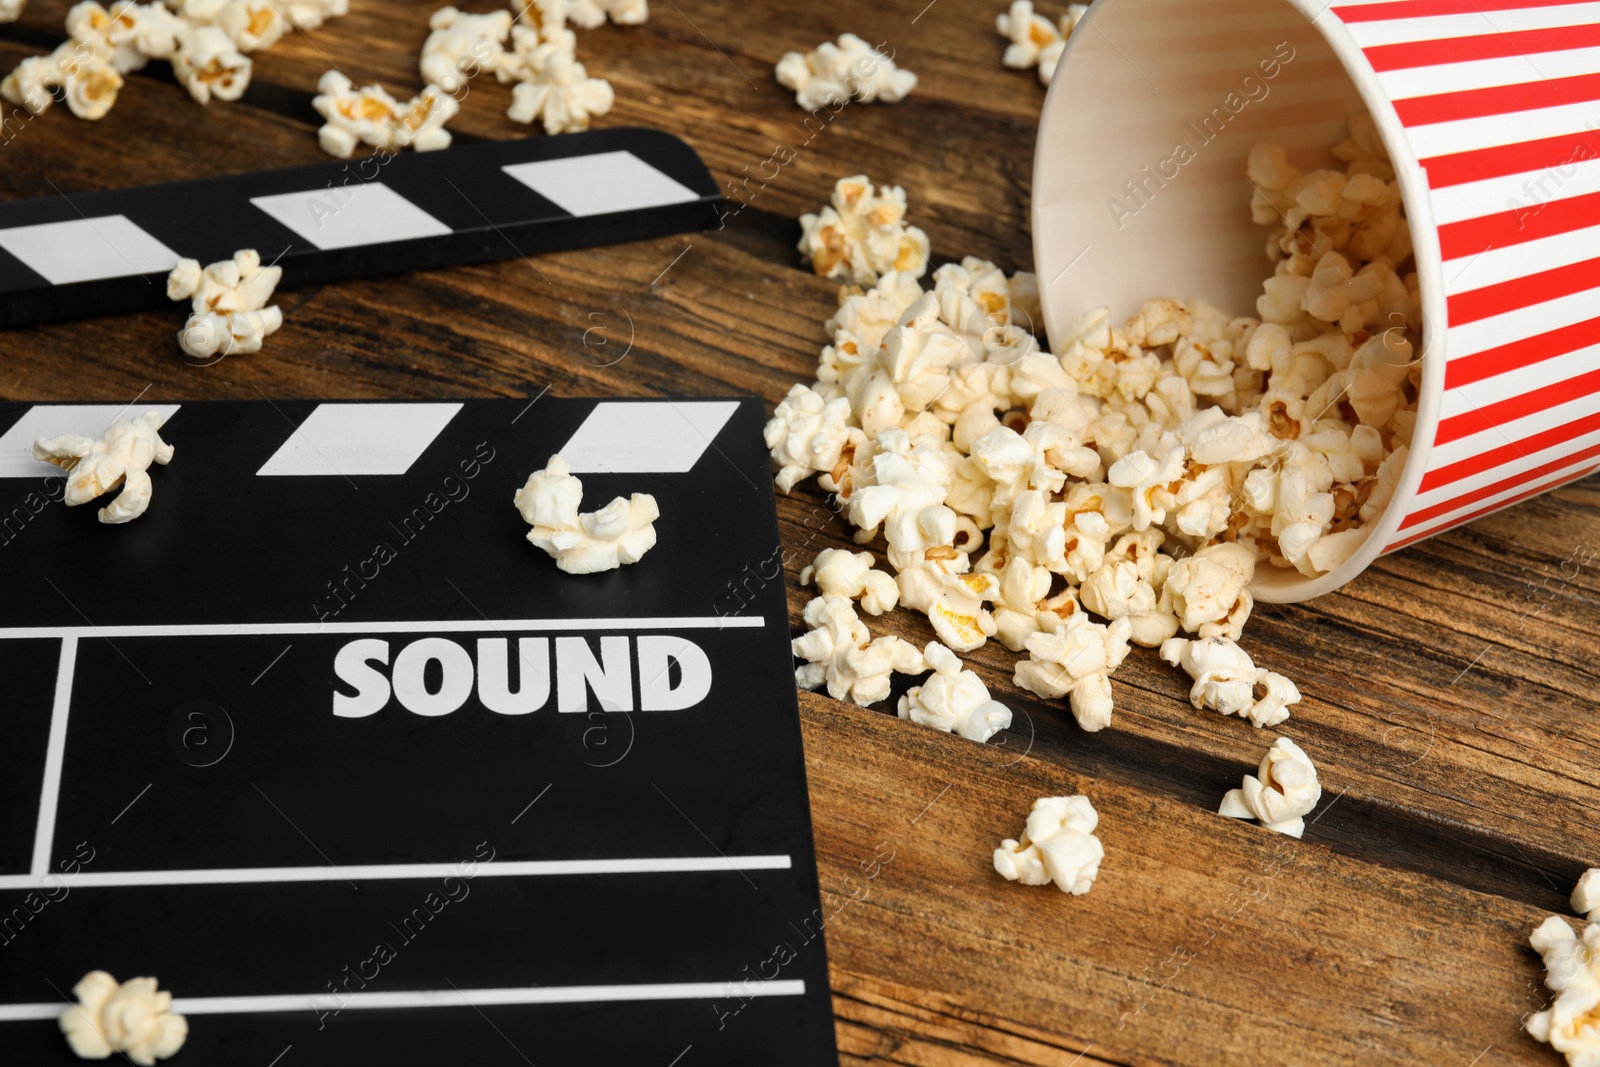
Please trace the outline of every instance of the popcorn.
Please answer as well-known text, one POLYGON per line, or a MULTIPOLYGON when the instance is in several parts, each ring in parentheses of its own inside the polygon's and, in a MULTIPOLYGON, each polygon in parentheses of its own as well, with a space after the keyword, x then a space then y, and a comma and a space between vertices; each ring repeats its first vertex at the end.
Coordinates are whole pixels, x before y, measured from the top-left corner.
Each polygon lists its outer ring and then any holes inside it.
POLYGON ((437 86, 446 93, 455 93, 471 78, 486 69, 497 70, 512 26, 511 11, 502 10, 486 14, 466 14, 451 5, 435 11, 427 23, 431 31, 422 48, 419 68, 423 83, 437 86))
POLYGON ((329 70, 319 79, 317 96, 312 99, 313 106, 326 121, 319 131, 319 144, 325 152, 338 158, 350 158, 357 143, 391 149, 410 147, 417 151, 439 150, 449 146, 452 137, 443 125, 459 111, 458 102, 435 85, 430 85, 403 107, 376 83, 356 90, 350 80, 338 71, 329 70))
POLYGON ((1547 972, 1546 985, 1556 995, 1549 1008, 1526 1017, 1524 1028, 1536 1040, 1549 1044, 1554 1051, 1564 1054, 1570 1067, 1591 1067, 1600 1060, 1600 968, 1600 924, 1590 923, 1579 938, 1565 920, 1551 915, 1530 936, 1530 943, 1543 959, 1547 972))
POLYGON ((1112 692, 1109 677, 1127 655, 1131 625, 1127 618, 1116 619, 1107 625, 1096 624, 1081 613, 1075 613, 1053 632, 1036 633, 1027 638, 1028 660, 1018 662, 1014 674, 1014 683, 1041 697, 1052 699, 1069 696, 1072 713, 1084 731, 1095 732, 1110 725, 1113 709, 1112 692))
POLYGON ((524 520, 533 526, 526 538, 555 558, 558 568, 569 574, 589 574, 636 562, 657 543, 653 523, 660 513, 653 495, 635 493, 628 499, 617 497, 598 511, 580 514, 578 509, 582 496, 582 484, 559 455, 552 455, 545 469, 532 474, 514 496, 514 503, 524 520))
MULTIPOLYGON (((1249 588, 1261 563, 1323 575, 1365 557, 1370 529, 1399 487, 1417 418, 1421 314, 1402 202, 1374 127, 1357 119, 1340 168, 1301 173, 1280 147, 1257 146, 1247 163, 1254 219, 1272 229, 1266 244, 1271 269, 1253 315, 1235 315, 1199 300, 1152 299, 1119 326, 1104 308, 1090 309, 1058 332, 1059 353, 1047 352, 1030 330, 1038 315, 1038 279, 972 257, 938 267, 928 293, 915 280, 926 270, 926 235, 904 229, 905 195, 899 189, 876 190, 863 175, 839 181, 830 207, 803 218, 800 249, 817 273, 845 281, 812 386, 798 386, 775 412, 767 439, 784 489, 817 471, 821 487, 837 494, 861 544, 883 533, 902 604, 927 613, 943 645, 955 653, 976 649, 992 637, 1029 656, 1015 667, 1015 683, 1047 699, 1064 697, 1085 730, 1104 729, 1114 712, 1110 675, 1134 644, 1155 648, 1191 675, 1191 702, 1265 726, 1283 722, 1301 695, 1289 679, 1258 667, 1236 644, 1255 605, 1249 588)), ((1049 66, 1053 28, 1021 1, 1000 17, 1010 64, 1049 66)), ((841 553, 837 595, 863 596, 857 581, 872 568, 841 553)), ((785 61, 811 79, 824 73, 797 55, 785 61)), ((821 99, 850 92, 837 77, 832 90, 805 83, 821 99)))
POLYGON ((26 0, 0 0, 0 23, 8 23, 17 21, 20 17, 24 8, 26 0))
POLYGON ((1579 879, 1571 895, 1570 902, 1573 909, 1576 913, 1585 915, 1590 922, 1600 922, 1600 868, 1589 868, 1579 879))
POLYGON ((303 30, 311 30, 319 28, 327 18, 348 15, 348 0, 287 0, 281 7, 291 23, 297 28, 303 30))
POLYGON ((923 654, 924 661, 935 672, 926 682, 909 690, 899 701, 898 716, 946 732, 954 732, 965 738, 983 743, 999 731, 1010 727, 1013 715, 1005 706, 991 699, 986 686, 974 672, 962 669, 960 659, 953 651, 937 642, 930 642, 923 654))
POLYGON ((176 1054, 185 1042, 188 1031, 186 1017, 171 1012, 172 994, 159 990, 156 978, 140 977, 121 983, 105 971, 93 971, 84 976, 72 989, 78 1003, 61 1012, 59 1026, 77 1057, 88 1059, 108 1059, 114 1052, 123 1054, 131 1063, 146 1067, 176 1054))
POLYGON ((1248 654, 1228 637, 1211 637, 1193 640, 1173 636, 1160 645, 1160 655, 1163 660, 1186 671, 1194 682, 1189 697, 1194 708, 1209 708, 1225 715, 1236 715, 1249 720, 1256 728, 1278 725, 1289 717, 1288 705, 1298 703, 1301 697, 1294 683, 1284 676, 1256 667, 1248 654))
POLYGON ((1228 791, 1219 808, 1219 814, 1234 818, 1259 820, 1265 828, 1299 838, 1304 832, 1304 816, 1314 808, 1321 795, 1321 789, 1314 766, 1304 752, 1289 739, 1279 737, 1259 765, 1258 776, 1244 775, 1242 787, 1228 791))
POLYGON ((207 104, 212 97, 225 101, 238 100, 249 84, 252 70, 251 60, 240 52, 226 32, 212 25, 187 30, 180 36, 171 61, 175 77, 198 103, 207 104))
POLYGON ((886 572, 873 569, 874 560, 870 552, 853 553, 836 549, 824 549, 800 575, 801 585, 816 584, 819 594, 861 601, 861 608, 872 616, 881 615, 893 609, 899 600, 899 588, 894 577, 886 572))
POLYGON ((217 355, 246 354, 259 351, 265 338, 282 327, 282 312, 276 307, 266 307, 283 272, 277 265, 263 267, 256 250, 241 250, 231 259, 210 264, 203 271, 194 259, 181 259, 168 276, 167 295, 172 300, 190 299, 193 312, 178 336, 181 349, 192 358, 205 359, 217 355))
POLYGON ((1104 853, 1102 844, 1094 834, 1098 824, 1098 815, 1087 796, 1039 798, 1034 804, 1020 840, 1006 839, 994 853, 995 870, 1008 880, 1027 885, 1041 885, 1053 882, 1061 891, 1077 895, 1087 894, 1096 879, 1104 853))
POLYGON ((827 402, 818 392, 797 383, 777 408, 765 427, 765 440, 779 469, 775 482, 780 491, 788 493, 796 483, 819 471, 830 471, 840 462, 842 451, 852 437, 849 425, 850 401, 843 396, 827 402))
POLYGON ((569 17, 574 24, 586 29, 593 29, 603 24, 608 16, 614 24, 625 25, 643 24, 648 18, 648 0, 571 0, 569 17))
POLYGON ((996 30, 1010 42, 1002 60, 1005 66, 1016 69, 1037 68, 1040 83, 1049 86, 1067 40, 1088 8, 1087 4, 1071 3, 1057 26, 1035 13, 1030 0, 1015 0, 1007 11, 997 16, 996 30))
POLYGON ((931 246, 922 229, 902 225, 907 205, 904 189, 896 186, 876 190, 864 174, 837 181, 830 206, 801 217, 802 236, 798 247, 819 276, 838 278, 864 286, 873 286, 881 275, 897 270, 918 278, 925 273, 931 246))
POLYGON ((781 85, 796 92, 797 103, 807 111, 842 105, 852 98, 864 103, 880 99, 887 103, 895 103, 905 98, 917 84, 917 75, 897 67, 890 56, 878 51, 854 34, 845 33, 834 43, 824 43, 811 53, 787 52, 776 67, 777 79, 781 85))
POLYGON ((533 44, 531 30, 521 35, 514 34, 515 52, 522 62, 510 72, 519 82, 512 88, 513 102, 506 115, 514 121, 527 124, 538 119, 549 134, 587 130, 593 118, 607 114, 615 102, 611 84, 603 79, 589 77, 586 68, 575 59, 575 41, 569 37, 554 43, 533 44))
POLYGON ((1171 596, 1172 608, 1184 630, 1206 637, 1223 636, 1236 640, 1253 606, 1253 599, 1247 588, 1254 575, 1256 560, 1249 549, 1235 542, 1224 542, 1204 547, 1172 564, 1164 586, 1171 596))
POLYGON ((992 614, 983 605, 999 594, 1000 582, 990 573, 952 573, 932 564, 900 571, 897 577, 901 602, 905 607, 925 613, 939 639, 956 652, 974 651, 998 630, 992 614))
POLYGON ((924 657, 912 644, 892 635, 874 639, 856 616, 850 601, 844 597, 823 595, 809 602, 803 612, 803 620, 810 630, 792 642, 794 656, 808 662, 796 670, 797 686, 810 691, 826 685, 830 696, 866 707, 881 701, 889 695, 891 673, 917 673, 928 670, 924 657))
POLYGON ((215 25, 229 36, 238 50, 243 53, 265 50, 281 39, 291 26, 287 17, 277 5, 276 0, 229 0, 216 19, 215 25))
POLYGON ((166 465, 172 460, 175 449, 158 435, 164 420, 159 412, 149 411, 135 420, 115 422, 96 439, 75 435, 36 439, 33 445, 34 458, 58 465, 68 472, 63 500, 69 506, 77 506, 122 487, 117 497, 97 513, 101 524, 124 524, 142 515, 148 508, 154 486, 147 472, 152 463, 166 465))

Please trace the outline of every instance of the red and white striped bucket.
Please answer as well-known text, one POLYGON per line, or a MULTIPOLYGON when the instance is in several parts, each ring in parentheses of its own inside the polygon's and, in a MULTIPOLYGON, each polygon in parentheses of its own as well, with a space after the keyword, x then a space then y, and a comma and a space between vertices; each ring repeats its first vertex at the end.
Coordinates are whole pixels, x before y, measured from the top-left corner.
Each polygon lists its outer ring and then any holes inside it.
POLYGON ((1600 2, 1546 0, 1098 0, 1070 39, 1042 115, 1033 189, 1035 253, 1047 328, 1053 335, 1087 305, 1108 303, 1122 317, 1153 295, 1198 296, 1227 309, 1250 313, 1267 269, 1262 229, 1249 224, 1245 159, 1255 141, 1278 142, 1301 168, 1337 164, 1326 150, 1342 138, 1346 118, 1362 106, 1372 115, 1393 159, 1413 234, 1425 322, 1417 429, 1402 484, 1360 553, 1321 578, 1263 567, 1256 582, 1259 600, 1298 601, 1340 587, 1381 555, 1582 477, 1600 467, 1600 2))

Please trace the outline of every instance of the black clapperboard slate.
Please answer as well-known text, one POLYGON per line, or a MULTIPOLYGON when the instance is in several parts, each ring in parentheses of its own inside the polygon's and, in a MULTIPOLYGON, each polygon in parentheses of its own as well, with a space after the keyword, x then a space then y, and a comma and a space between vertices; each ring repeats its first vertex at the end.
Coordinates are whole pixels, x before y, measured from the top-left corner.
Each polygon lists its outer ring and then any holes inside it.
POLYGON ((203 402, 161 406, 0 404, 0 674, 6 693, 0 768, 0 1060, 32 1066, 77 1063, 54 1021, 73 985, 87 971, 157 976, 191 1026, 173 1067, 223 1065, 817 1065, 837 1063, 773 495, 758 401, 544 399, 437 403, 203 402), (586 510, 636 491, 659 500, 658 544, 635 566, 572 577, 528 541, 512 494, 559 449, 581 474, 586 510), (34 436, 100 427, 151 408, 165 412, 174 462, 155 468, 149 512, 123 527, 98 524, 94 505, 65 507, 60 478, 26 452, 34 436))
POLYGON ((165 294, 165 276, 181 256, 213 263, 247 247, 283 267, 286 287, 630 241, 707 228, 718 223, 721 198, 715 182, 693 149, 671 134, 644 128, 615 129, 462 145, 431 153, 407 152, 197 180, 0 203, 0 326, 170 305, 165 294))

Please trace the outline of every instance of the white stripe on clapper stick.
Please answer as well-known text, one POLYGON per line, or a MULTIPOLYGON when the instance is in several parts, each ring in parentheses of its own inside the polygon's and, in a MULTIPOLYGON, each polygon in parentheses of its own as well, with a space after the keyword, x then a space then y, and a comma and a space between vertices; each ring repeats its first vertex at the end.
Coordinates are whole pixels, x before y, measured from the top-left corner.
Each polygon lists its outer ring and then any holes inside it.
MULTIPOLYGON (((543 986, 456 990, 431 990, 351 993, 341 1000, 340 1010, 460 1007, 463 994, 476 1006, 714 999, 728 995, 728 982, 661 983, 576 986, 543 986)), ((176 998, 171 1006, 174 1013, 189 1015, 298 1011, 306 1009, 307 994, 288 995, 176 998)), ((806 992, 803 979, 740 983, 737 988, 742 997, 797 996, 806 992)), ((0 1005, 0 1022, 55 1019, 62 1013, 60 1003, 0 1005)))
POLYGON ((76 635, 68 634, 62 638, 42 789, 30 872, 33 878, 42 878, 49 873, 60 787, 69 710, 78 639, 76 635))
MULTIPOLYGON (((458 865, 453 863, 371 864, 366 865, 111 871, 81 871, 71 879, 75 887, 110 887, 231 884, 284 884, 362 879, 369 880, 436 879, 458 872, 458 865)), ((603 874, 646 874, 743 872, 747 870, 788 870, 793 864, 788 854, 719 855, 713 856, 657 857, 522 861, 497 861, 481 864, 475 877, 552 877, 603 874)), ((38 875, 0 875, 0 891, 41 887, 46 873, 38 875)))

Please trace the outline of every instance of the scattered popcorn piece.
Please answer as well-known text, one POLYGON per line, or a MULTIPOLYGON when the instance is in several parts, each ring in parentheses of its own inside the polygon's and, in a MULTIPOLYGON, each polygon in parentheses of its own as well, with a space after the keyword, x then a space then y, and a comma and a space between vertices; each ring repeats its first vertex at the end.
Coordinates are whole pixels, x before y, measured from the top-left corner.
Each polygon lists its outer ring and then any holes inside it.
POLYGON ((27 0, 0 0, 0 23, 9 23, 17 21, 20 17, 25 6, 27 0))
POLYGON ((1128 654, 1131 624, 1127 618, 1118 619, 1105 626, 1090 621, 1085 614, 1074 613, 1055 631, 1032 634, 1025 643, 1030 659, 1017 662, 1014 674, 1015 684, 1048 700, 1068 696, 1072 713, 1084 731, 1095 732, 1110 725, 1113 709, 1110 675, 1128 654))
POLYGON ((1219 636, 1194 640, 1173 636, 1162 643, 1159 654, 1163 660, 1186 671, 1194 682, 1190 695, 1192 705, 1247 719, 1257 728, 1277 725, 1291 716, 1287 705, 1298 703, 1301 697, 1294 683, 1284 676, 1256 667, 1247 653, 1229 638, 1219 636))
POLYGON ((1560 917, 1550 916, 1530 936, 1530 944, 1540 955, 1546 967, 1546 985, 1556 996, 1549 1007, 1526 1018, 1524 1026, 1529 1035, 1565 1056, 1570 1067, 1593 1067, 1600 1059, 1600 977, 1600 922, 1587 925, 1581 937, 1575 935, 1570 925, 1560 917))
POLYGON ((158 435, 164 420, 159 412, 150 411, 134 420, 117 421, 95 439, 74 435, 36 439, 33 445, 34 458, 58 465, 68 473, 63 500, 69 506, 80 505, 122 487, 117 497, 97 513, 101 524, 124 524, 142 515, 149 506, 153 487, 148 471, 151 464, 169 464, 176 450, 158 435))
POLYGON ((167 293, 170 300, 191 299, 192 314, 178 334, 180 348, 192 358, 205 359, 216 355, 245 354, 259 351, 265 338, 278 330, 283 322, 280 308, 266 306, 280 280, 283 268, 273 265, 263 267, 256 250, 240 250, 232 258, 208 265, 203 271, 194 259, 181 259, 168 276, 167 293))
POLYGON ((458 101, 434 85, 429 85, 406 105, 401 105, 376 83, 357 90, 344 74, 330 70, 320 78, 312 105, 326 122, 319 130, 319 143, 325 152, 338 158, 349 158, 358 143, 392 149, 411 147, 417 151, 439 150, 449 146, 452 137, 443 125, 459 111, 458 101))
POLYGON ((512 13, 506 9, 486 14, 467 14, 450 5, 437 10, 429 19, 430 34, 423 45, 419 66, 423 83, 437 86, 446 93, 454 93, 470 79, 485 70, 497 70, 512 26, 512 13))
POLYGON ((796 92, 797 103, 807 111, 840 105, 851 99, 866 103, 881 99, 885 103, 899 103, 913 90, 918 80, 914 73, 897 67, 890 56, 875 49, 859 36, 845 32, 834 44, 826 42, 810 53, 787 52, 776 67, 777 79, 781 85, 796 92))
POLYGON ((1004 66, 1016 69, 1037 68, 1039 79, 1046 87, 1050 84, 1067 40, 1088 8, 1087 4, 1071 3, 1056 25, 1037 14, 1030 0, 1015 0, 1007 11, 998 16, 996 22, 997 31, 1010 42, 1003 57, 1004 66))
POLYGON ((527 124, 538 120, 550 135, 587 130, 593 118, 606 115, 614 104, 614 91, 607 80, 589 77, 585 66, 575 59, 575 39, 569 36, 556 42, 535 43, 531 30, 521 34, 513 33, 517 62, 506 70, 519 82, 512 88, 513 102, 506 115, 514 121, 527 124))
POLYGON ((1570 898, 1571 906, 1576 913, 1584 915, 1591 922, 1600 922, 1600 868, 1590 868, 1580 877, 1570 898))
POLYGON ((185 1016, 171 1013, 172 993, 159 990, 156 978, 140 977, 121 983, 105 971, 93 971, 84 976, 72 989, 78 1003, 61 1012, 59 1026, 77 1057, 88 1059, 105 1059, 118 1052, 140 1067, 153 1067, 156 1061, 175 1055, 185 1042, 189 1030, 185 1016))
POLYGON ((633 25, 645 23, 648 18, 648 0, 571 0, 569 17, 574 24, 586 29, 593 29, 603 24, 608 16, 613 23, 621 25, 633 25))
POLYGON ((839 464, 843 450, 852 437, 849 426, 850 402, 845 396, 826 401, 818 392, 797 383, 778 406, 765 428, 765 440, 779 469, 775 482, 780 491, 788 493, 796 483, 816 472, 830 472, 839 464))
POLYGON ((287 33, 292 24, 275 0, 228 0, 213 23, 229 37, 240 52, 250 53, 268 49, 287 33))
POLYGON ((1006 839, 994 853, 994 867, 1005 879, 1027 885, 1041 885, 1053 882, 1063 892, 1081 896, 1089 891, 1098 875, 1105 850, 1095 833, 1099 817, 1087 796, 1068 796, 1036 799, 1020 840, 1006 839))
POLYGON ((918 279, 925 273, 931 246, 925 233, 917 227, 902 225, 907 206, 905 191, 896 185, 875 189, 865 174, 837 181, 830 205, 818 213, 801 216, 802 237, 798 247, 819 276, 837 278, 863 286, 873 286, 880 276, 896 270, 918 279))
POLYGON ((881 701, 889 695, 892 673, 917 674, 928 669, 922 653, 910 643, 889 634, 874 640, 856 615, 851 601, 843 597, 822 595, 808 602, 802 616, 810 631, 792 641, 793 655, 808 662, 796 670, 797 686, 810 691, 826 685, 830 696, 866 707, 881 701))
POLYGON ((820 594, 860 601, 861 609, 874 616, 881 615, 895 608, 899 598, 899 588, 893 575, 873 568, 874 560, 870 552, 851 552, 835 549, 823 549, 813 563, 801 572, 800 582, 803 586, 815 583, 820 594))
POLYGON ((1314 766, 1304 752, 1289 739, 1280 737, 1274 743, 1260 764, 1257 775, 1245 775, 1241 788, 1228 790, 1219 809, 1220 814, 1234 818, 1258 820, 1268 829, 1298 838, 1304 833, 1304 816, 1312 811, 1322 793, 1314 766))
POLYGON ((999 731, 1010 727, 1013 715, 1005 706, 991 699, 987 688, 975 672, 962 669, 960 658, 952 651, 938 642, 930 642, 923 654, 926 665, 935 672, 926 682, 909 690, 899 701, 898 716, 946 732, 954 732, 965 738, 983 743, 999 731))
POLYGON ((318 29, 328 18, 341 17, 348 14, 348 0, 287 0, 282 6, 285 14, 295 27, 304 30, 318 29))
POLYGON ((572 0, 510 0, 510 7, 515 13, 512 23, 514 28, 524 28, 530 30, 542 40, 553 41, 570 32, 567 28, 572 8, 572 0))
POLYGON ((598 511, 579 514, 583 485, 559 455, 552 456, 544 470, 533 473, 514 497, 514 503, 524 520, 533 527, 526 538, 555 558, 558 568, 569 574, 589 574, 635 563, 656 544, 656 534, 652 523, 660 516, 657 504, 652 495, 635 493, 629 498, 617 497, 598 511))
POLYGON ((171 61, 175 77, 198 103, 207 104, 212 97, 225 101, 237 100, 242 96, 249 83, 252 71, 252 61, 240 52, 226 32, 213 26, 204 26, 187 30, 181 35, 171 61))

